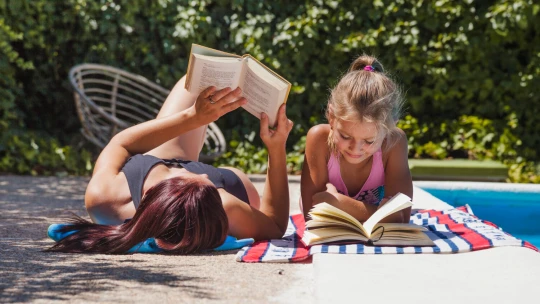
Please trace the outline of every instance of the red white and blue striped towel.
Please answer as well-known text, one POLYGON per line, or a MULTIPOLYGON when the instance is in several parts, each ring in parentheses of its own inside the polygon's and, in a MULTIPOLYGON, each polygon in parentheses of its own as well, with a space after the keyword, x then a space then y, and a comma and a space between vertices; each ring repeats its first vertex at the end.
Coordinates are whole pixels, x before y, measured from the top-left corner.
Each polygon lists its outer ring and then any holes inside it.
POLYGON ((536 247, 530 243, 516 238, 504 232, 494 224, 480 219, 473 215, 468 205, 443 211, 433 210, 420 210, 411 214, 411 223, 425 226, 430 230, 425 233, 434 241, 435 246, 423 247, 391 247, 369 246, 361 244, 340 244, 306 246, 302 243, 301 238, 305 229, 305 224, 301 213, 290 217, 287 231, 282 239, 277 239, 257 242, 240 250, 235 257, 238 262, 279 262, 283 263, 304 261, 316 253, 357 254, 400 254, 411 253, 415 254, 424 253, 456 253, 473 251, 495 247, 508 246, 518 246, 525 247, 538 251, 536 247))

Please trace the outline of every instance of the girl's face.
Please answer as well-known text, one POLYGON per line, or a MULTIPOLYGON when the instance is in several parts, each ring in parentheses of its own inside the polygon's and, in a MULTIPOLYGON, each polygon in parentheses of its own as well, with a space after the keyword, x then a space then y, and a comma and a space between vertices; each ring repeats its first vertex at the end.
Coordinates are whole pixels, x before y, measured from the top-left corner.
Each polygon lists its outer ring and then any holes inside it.
POLYGON ((371 122, 355 122, 335 120, 332 125, 333 129, 333 140, 338 151, 347 162, 353 164, 359 164, 368 158, 380 148, 382 142, 379 138, 377 129, 375 124, 371 122))

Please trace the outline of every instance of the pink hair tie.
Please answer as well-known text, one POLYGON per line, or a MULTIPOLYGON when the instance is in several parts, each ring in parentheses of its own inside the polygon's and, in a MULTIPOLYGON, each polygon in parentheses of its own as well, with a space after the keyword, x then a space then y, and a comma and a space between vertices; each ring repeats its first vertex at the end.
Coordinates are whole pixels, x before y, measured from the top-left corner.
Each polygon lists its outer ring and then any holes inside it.
POLYGON ((370 72, 374 71, 374 68, 370 65, 368 65, 364 67, 365 72, 366 71, 370 71, 370 72))

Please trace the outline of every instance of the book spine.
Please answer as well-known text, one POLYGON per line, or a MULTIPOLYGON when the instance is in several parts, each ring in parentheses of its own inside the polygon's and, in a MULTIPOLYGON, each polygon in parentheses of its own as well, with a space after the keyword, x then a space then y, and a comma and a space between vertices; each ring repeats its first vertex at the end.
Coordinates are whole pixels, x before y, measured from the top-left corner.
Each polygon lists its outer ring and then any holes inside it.
POLYGON ((385 230, 384 226, 380 226, 378 227, 372 231, 371 235, 375 234, 373 233, 375 232, 381 228, 382 228, 382 231, 378 239, 376 240, 371 239, 371 236, 367 242, 368 245, 373 246, 374 246, 374 243, 378 241, 382 238, 385 231, 385 230))
POLYGON ((191 85, 192 75, 193 69, 192 65, 193 66, 195 59, 191 52, 188 64, 188 69, 186 74, 185 89, 188 91, 190 91, 191 85))

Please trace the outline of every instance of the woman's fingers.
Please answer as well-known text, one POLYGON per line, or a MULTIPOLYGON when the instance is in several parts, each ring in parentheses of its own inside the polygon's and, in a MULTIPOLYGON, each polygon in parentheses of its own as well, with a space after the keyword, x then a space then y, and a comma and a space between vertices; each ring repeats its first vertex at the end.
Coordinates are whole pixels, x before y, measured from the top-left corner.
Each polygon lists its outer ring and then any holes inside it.
POLYGON ((241 95, 242 91, 238 86, 237 88, 231 91, 230 87, 228 91, 225 95, 221 91, 219 96, 218 97, 216 93, 216 98, 213 98, 214 102, 215 101, 222 106, 223 106, 238 99, 241 95))
POLYGON ((265 112, 261 113, 260 122, 260 136, 263 140, 269 137, 270 133, 269 128, 269 119, 265 112))
POLYGON ((196 114, 201 120, 203 124, 207 124, 218 119, 225 114, 234 110, 243 105, 248 101, 244 98, 239 98, 241 94, 241 89, 239 88, 233 90, 228 87, 218 90, 213 86, 207 88, 200 93, 196 103, 194 106, 196 114))
POLYGON ((216 91, 210 96, 214 102, 220 102, 222 98, 231 92, 233 90, 229 87, 227 87, 220 90, 216 91))
POLYGON ((212 103, 212 107, 220 112, 220 116, 232 111, 238 108, 246 103, 247 101, 245 98, 241 97, 240 98, 242 90, 238 87, 233 90, 229 87, 219 90, 212 95, 208 97, 212 103))
POLYGON ((212 99, 218 103, 215 105, 221 107, 221 111, 224 111, 220 114, 223 115, 236 109, 242 106, 247 103, 247 99, 241 96, 242 90, 238 87, 232 91, 229 87, 227 91, 221 92, 220 90, 219 96, 215 95, 216 96, 215 100, 214 98, 212 99))
POLYGON ((216 90, 216 87, 212 86, 209 87, 202 91, 199 95, 200 96, 203 98, 208 98, 213 95, 216 90))
POLYGON ((293 126, 293 122, 287 118, 286 113, 285 105, 281 105, 278 111, 277 120, 276 118, 277 124, 274 129, 269 129, 269 119, 266 113, 261 113, 260 132, 261 139, 262 139, 269 151, 275 149, 280 149, 284 148, 289 134, 293 126))
POLYGON ((278 112, 277 121, 278 119, 278 127, 286 127, 287 125, 286 106, 285 104, 282 104, 279 109, 278 112))
POLYGON ((279 109, 278 111, 277 122, 277 129, 288 133, 292 130, 293 124, 293 122, 287 118, 286 113, 286 104, 282 104, 279 109))
POLYGON ((222 114, 225 114, 234 110, 246 104, 247 103, 247 99, 243 97, 242 97, 232 102, 230 102, 221 107, 221 109, 225 112, 222 114))
MULTIPOLYGON (((233 90, 229 87, 218 90, 213 86, 207 88, 200 93, 199 98, 204 100, 199 100, 197 108, 198 108, 202 116, 207 116, 213 122, 223 115, 236 109, 246 104, 248 99, 241 97, 242 91, 239 87, 233 90)), ((278 110, 277 121, 277 125, 275 130, 270 130, 268 124, 268 116, 265 114, 261 116, 261 137, 267 138, 274 137, 275 133, 279 133, 287 135, 292 130, 293 122, 286 117, 286 107, 283 103, 278 110)))

